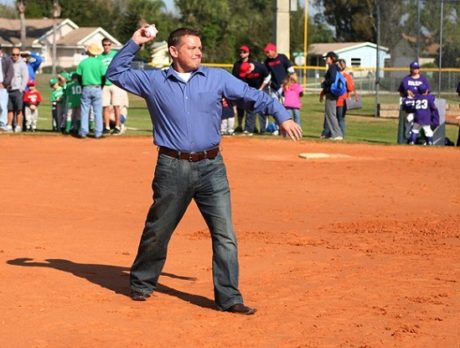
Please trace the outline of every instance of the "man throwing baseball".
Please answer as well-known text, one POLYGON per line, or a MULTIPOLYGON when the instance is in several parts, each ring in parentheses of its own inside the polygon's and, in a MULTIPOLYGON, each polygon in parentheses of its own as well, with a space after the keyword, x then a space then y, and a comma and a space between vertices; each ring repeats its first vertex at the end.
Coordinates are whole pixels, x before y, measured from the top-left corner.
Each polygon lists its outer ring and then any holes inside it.
POLYGON ((168 241, 193 198, 211 231, 213 255, 212 265, 215 301, 220 310, 247 315, 254 314, 256 309, 244 305, 243 298, 238 288, 238 262, 237 243, 232 223, 230 193, 225 166, 220 151, 221 101, 224 97, 254 111, 276 115, 283 133, 296 140, 301 138, 301 128, 290 119, 289 113, 280 104, 263 92, 252 88, 223 69, 201 67, 202 47, 199 33, 193 29, 181 28, 169 33, 168 47, 172 60, 172 66, 165 70, 137 70, 130 68, 139 46, 155 39, 147 31, 147 26, 135 32, 111 63, 107 71, 107 77, 116 85, 145 99, 154 128, 154 142, 159 148, 158 156, 153 183, 153 202, 147 216, 137 255, 131 269, 130 282, 132 300, 145 301, 155 289, 166 259, 168 241))

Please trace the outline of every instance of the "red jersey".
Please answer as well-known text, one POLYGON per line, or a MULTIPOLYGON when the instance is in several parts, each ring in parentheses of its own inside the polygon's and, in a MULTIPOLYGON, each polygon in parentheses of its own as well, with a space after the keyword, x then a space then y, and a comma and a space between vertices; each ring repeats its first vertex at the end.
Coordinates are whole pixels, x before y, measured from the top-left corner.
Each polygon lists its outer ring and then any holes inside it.
POLYGON ((23 98, 23 102, 27 105, 33 105, 38 106, 41 101, 42 101, 42 97, 39 91, 35 89, 36 90, 30 91, 32 90, 26 91, 24 93, 23 98))

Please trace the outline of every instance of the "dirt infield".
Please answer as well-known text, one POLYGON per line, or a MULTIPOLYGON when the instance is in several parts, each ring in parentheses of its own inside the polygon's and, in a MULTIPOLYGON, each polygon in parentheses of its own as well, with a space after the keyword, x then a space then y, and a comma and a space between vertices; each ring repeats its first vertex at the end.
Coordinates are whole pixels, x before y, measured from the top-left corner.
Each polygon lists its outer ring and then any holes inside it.
POLYGON ((0 139, 3 158, 0 164, 0 281, 0 347, 442 347, 458 347, 460 314, 460 150, 453 148, 437 148, 346 144, 307 141, 295 143, 286 140, 235 137, 223 139, 223 151, 232 190, 234 221, 239 240, 241 287, 246 303, 259 308, 256 316, 246 317, 216 311, 213 301, 210 240, 206 226, 195 205, 191 206, 172 239, 159 291, 147 302, 134 302, 128 296, 128 270, 136 251, 146 212, 151 201, 150 185, 157 152, 150 138, 121 137, 98 140, 48 136, 2 135, 0 139), (301 153, 319 153, 333 156, 304 159, 297 156, 301 153))

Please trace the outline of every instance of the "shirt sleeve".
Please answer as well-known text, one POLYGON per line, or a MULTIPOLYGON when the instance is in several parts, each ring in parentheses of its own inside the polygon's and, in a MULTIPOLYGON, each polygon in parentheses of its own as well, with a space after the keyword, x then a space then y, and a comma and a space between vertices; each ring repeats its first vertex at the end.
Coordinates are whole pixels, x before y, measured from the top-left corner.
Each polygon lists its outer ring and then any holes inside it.
POLYGON ((131 38, 112 60, 107 70, 106 76, 112 83, 125 90, 136 95, 143 97, 147 96, 152 87, 148 73, 144 70, 137 70, 132 68, 131 64, 139 48, 139 47, 131 38))
POLYGON ((21 68, 22 70, 22 75, 23 79, 22 80, 21 91, 23 91, 26 89, 29 78, 29 73, 27 65, 24 63, 21 68))
POLYGON ((239 80, 226 71, 222 70, 223 93, 228 99, 236 101, 238 107, 244 109, 260 113, 273 115, 279 123, 281 123, 291 118, 289 112, 275 99, 264 92, 251 87, 246 83, 239 80))

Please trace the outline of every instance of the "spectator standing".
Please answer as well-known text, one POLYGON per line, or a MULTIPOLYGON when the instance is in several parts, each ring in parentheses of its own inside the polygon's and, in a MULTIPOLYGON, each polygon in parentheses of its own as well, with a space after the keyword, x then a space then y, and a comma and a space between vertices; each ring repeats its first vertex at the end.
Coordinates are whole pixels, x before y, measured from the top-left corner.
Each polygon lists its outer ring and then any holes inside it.
MULTIPOLYGON (((120 122, 121 126, 120 135, 124 134, 126 132, 127 128, 126 124, 128 116, 129 102, 129 98, 128 94, 125 90, 121 89, 122 93, 121 97, 120 116, 120 122)), ((110 126, 111 130, 115 127, 116 123, 115 122, 115 116, 113 108, 110 108, 110 126)))
POLYGON ((9 101, 8 90, 14 75, 14 70, 12 60, 3 52, 1 44, 0 46, 0 131, 6 131, 8 122, 8 99, 9 101))
MULTIPOLYGON (((244 63, 249 63, 250 61, 250 49, 248 45, 243 45, 238 49, 240 50, 239 55, 240 55, 240 59, 234 63, 232 70, 232 75, 236 77, 237 78, 242 79, 241 74, 241 65, 244 63)), ((243 119, 245 114, 245 110, 241 108, 237 107, 237 127, 235 128, 235 132, 243 132, 243 119)))
POLYGON ((235 108, 231 103, 230 104, 226 98, 222 98, 222 112, 221 131, 221 135, 234 135, 234 126, 235 112, 235 108))
POLYGON ((282 87, 283 82, 289 74, 294 74, 295 72, 292 62, 288 59, 286 55, 281 53, 278 53, 276 45, 272 43, 268 43, 264 49, 265 56, 266 54, 265 64, 268 70, 271 75, 271 85, 270 83, 272 97, 276 98, 281 103, 282 87))
MULTIPOLYGON (((104 127, 103 134, 107 135, 111 134, 116 135, 121 135, 121 118, 122 90, 118 86, 111 84, 113 83, 106 78, 103 90, 103 111, 104 127), (115 127, 111 131, 110 124, 110 118, 111 108, 115 117, 115 127)), ((103 52, 98 57, 103 63, 106 70, 113 58, 118 52, 112 49, 112 41, 105 37, 102 41, 103 52)))
MULTIPOLYGON (((269 85, 271 77, 265 65, 258 62, 252 61, 254 62, 245 62, 241 64, 240 69, 240 78, 250 86, 260 91, 264 91, 267 86, 269 85)), ((256 115, 258 115, 259 123, 259 134, 264 134, 266 127, 266 118, 265 114, 260 112, 256 112, 253 110, 248 110, 246 113, 246 117, 245 121, 244 132, 245 135, 253 135, 253 133, 257 131, 256 124, 256 115)))
POLYGON ((191 201, 195 200, 210 229, 213 248, 213 273, 215 302, 220 310, 247 315, 255 313, 256 309, 244 306, 242 296, 238 288, 238 253, 231 215, 230 191, 224 163, 220 150, 220 128, 223 97, 252 106, 255 110, 269 112, 278 118, 282 130, 295 140, 300 138, 301 132, 296 124, 292 121, 284 107, 264 93, 253 89, 224 70, 201 66, 202 50, 200 35, 194 29, 180 28, 169 34, 168 49, 173 61, 170 68, 163 70, 136 70, 131 68, 131 64, 141 45, 153 40, 156 36, 146 34, 148 26, 137 30, 113 60, 106 75, 113 83, 145 99, 147 104, 154 129, 154 142, 159 146, 158 159, 152 185, 154 194, 153 203, 148 213, 136 258, 131 269, 131 296, 133 300, 145 301, 155 289, 166 259, 168 242, 191 201))
POLYGON ((321 85, 322 89, 319 100, 322 104, 325 96, 325 116, 322 137, 329 138, 333 140, 343 140, 343 134, 339 126, 336 107, 337 97, 331 93, 330 89, 332 84, 335 80, 338 72, 338 67, 336 64, 338 57, 335 52, 330 51, 326 54, 325 58, 328 68, 324 77, 324 79, 321 85))
POLYGON ((303 95, 303 87, 297 83, 297 76, 294 74, 290 74, 285 80, 282 87, 283 89, 283 96, 284 98, 283 103, 287 110, 291 112, 293 120, 300 126, 301 125, 300 114, 301 102, 301 98, 303 95))
POLYGON ((78 65, 76 72, 80 77, 82 86, 81 109, 81 126, 79 132, 79 138, 86 138, 89 132, 89 122, 90 108, 92 107, 94 113, 95 123, 95 138, 101 138, 103 134, 102 105, 102 93, 101 89, 104 85, 105 79, 106 68, 101 60, 96 57, 103 51, 97 43, 92 43, 88 45, 86 52, 89 56, 78 65))
POLYGON ((34 80, 30 80, 27 84, 28 89, 24 93, 23 99, 24 105, 26 131, 35 132, 37 127, 38 115, 39 117, 38 107, 42 100, 41 93, 37 90, 36 85, 34 80))
POLYGON ((16 47, 12 49, 11 56, 11 60, 13 64, 14 75, 8 90, 9 97, 8 106, 8 124, 6 128, 7 132, 22 132, 23 114, 22 115, 23 108, 23 94, 27 86, 29 75, 27 66, 23 59, 20 56, 20 49, 16 47))
POLYGON ((338 59, 337 64, 339 70, 344 76, 347 82, 347 92, 344 94, 338 97, 336 105, 337 109, 336 108, 336 113, 338 121, 339 126, 342 132, 343 137, 345 137, 346 122, 345 121, 346 112, 347 110, 346 99, 350 98, 352 94, 355 99, 358 99, 358 94, 357 94, 353 78, 346 70, 346 63, 344 59, 338 59))

